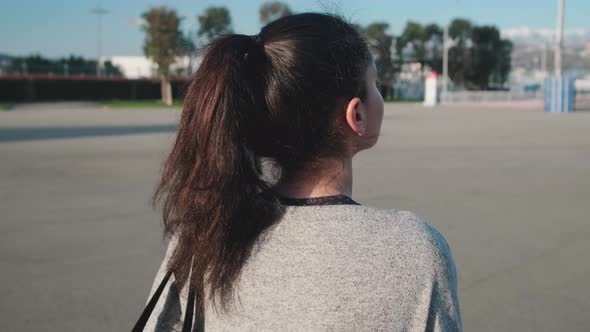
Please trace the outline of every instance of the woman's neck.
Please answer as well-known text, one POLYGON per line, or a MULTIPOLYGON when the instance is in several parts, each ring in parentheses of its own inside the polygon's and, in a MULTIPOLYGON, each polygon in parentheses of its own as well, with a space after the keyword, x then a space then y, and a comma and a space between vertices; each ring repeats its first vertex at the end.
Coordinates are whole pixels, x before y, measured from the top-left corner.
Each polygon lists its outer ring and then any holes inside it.
POLYGON ((343 160, 335 160, 323 162, 321 168, 306 168, 293 172, 293 174, 287 174, 275 185, 274 190, 284 197, 297 198, 307 198, 338 195, 341 194, 351 196, 352 192, 353 177, 352 170, 352 158, 348 158, 343 160))

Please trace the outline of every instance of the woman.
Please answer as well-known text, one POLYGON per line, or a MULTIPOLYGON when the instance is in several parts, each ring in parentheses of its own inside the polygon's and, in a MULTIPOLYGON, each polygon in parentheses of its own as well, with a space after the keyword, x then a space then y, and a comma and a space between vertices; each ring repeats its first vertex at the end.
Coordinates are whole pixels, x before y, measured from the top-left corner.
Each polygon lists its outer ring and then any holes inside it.
POLYGON ((358 152, 372 147, 378 139, 383 113, 383 100, 379 93, 376 68, 367 44, 353 26, 334 16, 308 13, 283 18, 268 24, 257 36, 230 35, 219 38, 207 48, 187 93, 175 143, 164 169, 153 201, 163 200, 164 234, 172 237, 166 256, 155 279, 148 306, 135 328, 140 331, 145 323, 148 330, 186 330, 231 331, 318 331, 324 330, 453 331, 461 330, 455 267, 448 244, 435 229, 410 212, 378 209, 360 205, 352 199, 352 158, 358 152))

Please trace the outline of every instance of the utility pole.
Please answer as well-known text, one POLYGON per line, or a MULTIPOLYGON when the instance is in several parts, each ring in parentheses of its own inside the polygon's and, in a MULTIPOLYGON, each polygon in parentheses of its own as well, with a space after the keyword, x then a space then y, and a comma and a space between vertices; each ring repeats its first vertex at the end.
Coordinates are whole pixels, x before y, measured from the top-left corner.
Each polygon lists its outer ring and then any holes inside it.
POLYGON ((97 40, 97 55, 96 72, 96 76, 101 76, 101 65, 100 63, 102 55, 102 16, 108 13, 108 11, 102 7, 100 1, 98 5, 98 6, 92 10, 93 14, 97 15, 98 19, 97 40))
POLYGON ((448 43, 449 35, 449 27, 447 23, 444 28, 443 41, 443 74, 442 81, 442 101, 446 101, 447 94, 448 88, 448 57, 449 41, 448 43))
POLYGON ((575 79, 567 76, 563 76, 562 59, 563 38, 564 16, 564 4, 565 0, 558 0, 558 6, 557 23, 555 36, 554 55, 554 76, 545 80, 545 111, 550 112, 560 112, 567 113, 575 111, 575 79))
POLYGON ((545 42, 543 42, 541 58, 541 68, 543 75, 543 77, 546 77, 547 73, 547 43, 545 42))
POLYGON ((563 44, 563 37, 564 15, 564 0, 558 0, 558 6, 557 23, 556 32, 555 45, 554 68, 556 77, 560 77, 562 74, 562 62, 561 55, 563 44))

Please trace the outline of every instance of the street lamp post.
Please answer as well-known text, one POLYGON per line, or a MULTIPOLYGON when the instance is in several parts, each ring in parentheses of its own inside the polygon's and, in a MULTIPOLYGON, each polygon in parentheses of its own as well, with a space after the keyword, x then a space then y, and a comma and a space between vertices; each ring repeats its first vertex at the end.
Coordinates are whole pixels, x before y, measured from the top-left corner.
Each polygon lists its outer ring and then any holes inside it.
POLYGON ((558 0, 558 6, 557 23, 556 30, 555 49, 554 66, 555 76, 558 77, 562 75, 562 62, 561 55, 563 44, 563 36, 564 14, 564 0, 558 0))
POLYGON ((575 108, 575 88, 574 79, 567 76, 563 76, 561 51, 562 53, 563 41, 564 11, 564 6, 565 0, 558 0, 557 23, 555 36, 554 55, 554 77, 548 77, 545 81, 545 111, 550 112, 574 112, 575 108))
POLYGON ((102 7, 100 3, 99 3, 97 7, 92 10, 93 14, 97 15, 98 19, 97 40, 97 55, 96 72, 96 76, 101 76, 101 68, 102 46, 102 16, 108 13, 108 11, 102 7))
POLYGON ((443 42, 443 61, 442 94, 441 99, 445 102, 447 97, 448 87, 448 61, 449 39, 449 27, 447 23, 444 27, 443 42))

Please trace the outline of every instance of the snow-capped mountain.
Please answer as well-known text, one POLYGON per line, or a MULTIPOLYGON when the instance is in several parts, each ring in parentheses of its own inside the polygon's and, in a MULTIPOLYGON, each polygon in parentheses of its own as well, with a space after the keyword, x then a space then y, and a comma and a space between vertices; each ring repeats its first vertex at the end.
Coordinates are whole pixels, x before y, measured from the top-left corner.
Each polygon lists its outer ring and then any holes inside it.
MULTIPOLYGON (((506 29, 501 31, 502 37, 512 40, 514 44, 512 55, 512 78, 515 79, 519 75, 527 79, 535 78, 535 75, 553 71, 554 59, 554 43, 553 45, 555 31, 552 29, 534 29, 526 27, 519 27, 517 28, 506 29)), ((562 50, 562 63, 564 72, 577 75, 585 75, 590 74, 590 30, 579 28, 579 29, 564 30, 564 46, 562 50)))
MULTIPOLYGON (((551 42, 554 40, 555 29, 551 28, 541 29, 535 29, 527 27, 516 27, 501 30, 501 34, 503 38, 507 38, 513 41, 517 45, 539 45, 544 43, 551 42)), ((564 30, 564 44, 569 45, 590 42, 590 30, 582 28, 578 28, 574 29, 568 29, 564 30)))

